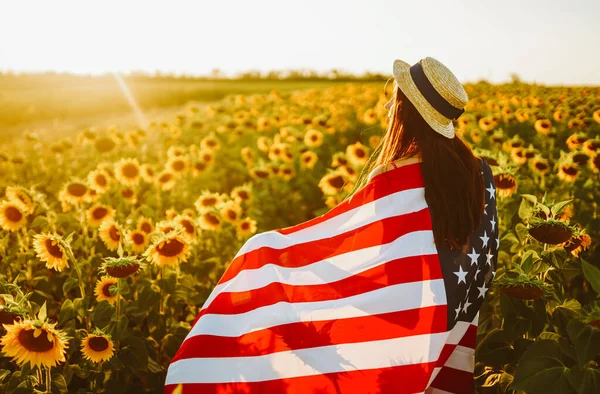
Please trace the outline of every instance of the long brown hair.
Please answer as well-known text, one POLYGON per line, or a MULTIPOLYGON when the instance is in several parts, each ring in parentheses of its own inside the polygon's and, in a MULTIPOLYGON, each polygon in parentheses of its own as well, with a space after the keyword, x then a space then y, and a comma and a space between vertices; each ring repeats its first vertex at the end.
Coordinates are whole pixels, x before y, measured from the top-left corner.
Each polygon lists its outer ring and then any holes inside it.
POLYGON ((395 89, 396 98, 390 122, 380 144, 371 155, 362 172, 353 190, 346 198, 350 197, 367 183, 367 178, 372 169, 380 165, 386 164, 398 159, 420 155, 422 159, 421 166, 425 189, 425 198, 430 209, 432 220, 432 228, 436 245, 460 250, 469 240, 469 236, 479 226, 484 210, 484 189, 481 164, 468 145, 457 135, 453 139, 449 139, 434 131, 427 123, 396 84, 395 89))

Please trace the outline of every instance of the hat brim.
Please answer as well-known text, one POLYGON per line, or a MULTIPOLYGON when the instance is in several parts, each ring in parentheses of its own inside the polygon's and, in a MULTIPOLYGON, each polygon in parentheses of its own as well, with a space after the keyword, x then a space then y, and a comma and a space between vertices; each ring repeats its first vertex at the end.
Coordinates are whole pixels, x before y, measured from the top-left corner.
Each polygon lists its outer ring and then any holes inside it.
POLYGON ((445 137, 451 139, 455 137, 455 129, 452 121, 441 114, 434 108, 429 103, 420 92, 414 83, 409 70, 411 65, 401 60, 396 59, 393 64, 393 76, 396 83, 402 91, 415 107, 420 114, 429 125, 434 130, 445 137))

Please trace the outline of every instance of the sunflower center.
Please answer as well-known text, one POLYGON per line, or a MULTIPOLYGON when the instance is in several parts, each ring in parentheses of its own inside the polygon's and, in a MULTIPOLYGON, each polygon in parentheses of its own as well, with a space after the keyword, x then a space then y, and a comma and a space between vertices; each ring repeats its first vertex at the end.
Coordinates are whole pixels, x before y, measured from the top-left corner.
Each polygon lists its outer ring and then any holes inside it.
POLYGON ((44 244, 47 251, 50 255, 56 258, 63 258, 63 253, 59 245, 58 244, 54 245, 53 240, 49 238, 45 240, 44 244))
POLYGON ((328 183, 332 186, 338 189, 342 188, 344 184, 344 180, 343 177, 338 175, 333 177, 328 180, 328 183))
POLYGON ((181 220, 180 223, 185 229, 188 234, 194 234, 194 226, 187 220, 181 220))
POLYGON ((210 147, 214 147, 216 145, 215 141, 211 140, 207 140, 206 145, 210 147))
POLYGON ((110 289, 110 287, 114 285, 116 283, 111 281, 106 283, 105 283, 102 288, 102 292, 104 296, 109 297, 113 297, 113 294, 111 294, 110 289))
POLYGON ((316 134, 312 134, 310 137, 310 140, 314 142, 317 141, 318 137, 316 134))
POLYGON ((159 177, 159 182, 163 183, 167 183, 168 182, 172 179, 172 175, 168 173, 167 174, 163 174, 163 175, 159 177))
POLYGON ((174 230, 175 229, 171 226, 166 226, 168 227, 164 227, 163 230, 164 233, 168 233, 174 230))
POLYGON ((129 198, 133 197, 134 193, 134 191, 130 189, 124 189, 122 190, 121 191, 121 195, 125 198, 129 198))
POLYGON ((516 183, 514 177, 508 175, 502 174, 501 174, 496 181, 498 189, 510 189, 514 187, 516 183))
POLYGON ((108 209, 107 209, 103 207, 98 207, 92 211, 92 216, 93 218, 98 220, 104 218, 108 213, 108 209))
POLYGON ((209 212, 210 213, 205 213, 204 218, 206 221, 213 225, 218 225, 220 222, 218 218, 213 214, 209 212))
POLYGON ((236 212, 232 210, 228 210, 227 213, 227 217, 232 220, 235 220, 237 218, 237 214, 236 212))
POLYGON ((592 151, 596 151, 596 150, 600 149, 600 143, 594 142, 593 142, 588 145, 588 149, 592 151))
POLYGON ((142 234, 138 233, 134 233, 132 236, 132 239, 135 244, 140 245, 144 244, 145 240, 145 238, 142 234))
POLYGON ((164 256, 169 257, 173 257, 179 255, 183 250, 185 245, 181 242, 176 239, 172 239, 170 242, 166 242, 161 245, 163 246, 158 246, 158 253, 164 256))
POLYGON ((242 230, 248 230, 250 226, 251 225, 247 222, 242 222, 240 227, 241 227, 242 230))
POLYGON ((173 169, 176 171, 182 171, 185 167, 185 165, 183 161, 182 160, 178 160, 173 162, 173 169))
POLYGON ((126 163, 122 168, 122 173, 125 177, 130 178, 134 178, 138 176, 139 172, 139 170, 138 166, 132 163, 126 163))
POLYGON ((355 155, 359 158, 361 158, 365 157, 365 153, 364 150, 360 149, 356 149, 355 151, 355 155))
POLYGON ((41 330, 42 332, 39 336, 35 337, 33 333, 37 330, 31 329, 23 329, 18 335, 18 340, 28 351, 42 353, 51 350, 54 346, 54 342, 49 341, 47 337, 48 332, 45 330, 41 330))
POLYGON ((587 164, 588 160, 589 160, 589 156, 583 153, 578 153, 573 156, 573 161, 582 166, 586 164, 587 164))
POLYGON ((249 197, 248 192, 243 190, 238 192, 238 196, 243 200, 247 200, 249 197))
POLYGON ((199 162, 195 163, 195 168, 200 171, 203 171, 206 167, 206 165, 202 162, 199 162))
POLYGON ((545 170, 549 167, 548 166, 546 163, 542 162, 537 162, 536 161, 535 166, 538 170, 545 170))
POLYGON ((578 172, 578 171, 575 167, 571 166, 563 166, 562 169, 565 174, 570 175, 572 176, 577 174, 578 172))
POLYGON ((120 241, 121 236, 119 231, 115 226, 111 226, 108 232, 111 239, 115 241, 120 241))
POLYGON ((107 185, 107 181, 104 175, 97 175, 95 178, 95 183, 100 186, 102 186, 102 187, 107 185))
POLYGON ((209 198, 205 198, 202 202, 202 205, 205 206, 212 206, 216 204, 216 198, 212 197, 207 197, 209 198))
POLYGON ((109 343, 107 339, 105 337, 101 336, 96 336, 91 338, 90 338, 88 342, 88 346, 93 350, 97 352, 100 352, 105 350, 109 347, 109 343))
POLYGON ((144 231, 146 233, 150 233, 152 230, 152 226, 147 222, 143 222, 140 227, 142 231, 144 231))
POLYGON ((72 183, 67 186, 67 191, 72 195, 78 197, 83 197, 87 192, 87 187, 84 185, 80 183, 72 183))
POLYGON ((22 219, 23 215, 19 209, 15 207, 11 206, 8 206, 5 210, 5 215, 8 220, 12 222, 18 222, 22 219))
POLYGON ((256 171, 255 172, 256 176, 260 178, 267 178, 269 175, 270 174, 266 171, 262 170, 258 170, 256 171))
POLYGON ((202 158, 205 162, 208 162, 212 160, 212 155, 206 153, 206 154, 203 155, 202 158))

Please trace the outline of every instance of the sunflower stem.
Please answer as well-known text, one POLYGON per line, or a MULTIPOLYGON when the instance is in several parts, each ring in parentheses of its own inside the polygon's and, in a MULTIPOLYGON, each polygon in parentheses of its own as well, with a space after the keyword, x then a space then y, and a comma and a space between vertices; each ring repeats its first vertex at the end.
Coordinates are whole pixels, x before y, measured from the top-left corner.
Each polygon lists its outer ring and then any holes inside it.
POLYGON ((50 393, 52 392, 51 387, 51 369, 49 366, 46 370, 46 389, 48 393, 50 393))
MULTIPOLYGON (((165 311, 164 310, 163 289, 163 286, 160 286, 160 312, 159 310, 160 315, 164 315, 165 311)), ((165 274, 165 267, 163 264, 160 268, 159 273, 159 279, 163 279, 165 274)))

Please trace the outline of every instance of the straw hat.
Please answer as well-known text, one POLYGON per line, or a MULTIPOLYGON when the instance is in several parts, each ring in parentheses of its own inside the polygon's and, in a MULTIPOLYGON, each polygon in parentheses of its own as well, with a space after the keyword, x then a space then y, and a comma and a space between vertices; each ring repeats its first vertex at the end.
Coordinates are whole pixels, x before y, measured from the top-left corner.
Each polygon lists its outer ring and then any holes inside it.
POLYGON ((436 132, 450 139, 454 138, 455 132, 452 119, 456 119, 464 112, 464 108, 468 101, 466 91, 453 73, 445 65, 433 58, 427 57, 412 66, 401 60, 395 60, 393 66, 393 75, 396 83, 402 91, 415 107, 424 119, 436 132))

